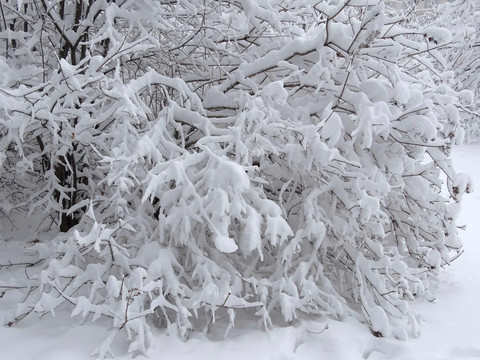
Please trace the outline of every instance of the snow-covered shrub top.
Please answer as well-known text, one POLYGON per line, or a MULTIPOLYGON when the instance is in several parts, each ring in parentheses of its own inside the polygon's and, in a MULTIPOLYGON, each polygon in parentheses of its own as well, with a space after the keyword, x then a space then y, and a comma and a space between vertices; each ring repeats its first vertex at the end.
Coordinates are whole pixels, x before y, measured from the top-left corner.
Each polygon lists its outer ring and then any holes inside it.
POLYGON ((436 68, 423 34, 441 43, 449 39, 444 30, 410 32, 399 19, 385 16, 383 1, 343 1, 339 4, 244 0, 236 2, 198 1, 161 2, 144 0, 132 2, 95 2, 77 7, 70 0, 36 9, 33 2, 10 2, 3 6, 13 30, 2 44, 0 106, 2 208, 45 214, 39 232, 58 227, 63 230, 32 246, 42 264, 25 283, 29 294, 9 323, 13 324, 32 312, 42 314, 66 307, 87 319, 110 318, 114 331, 99 350, 101 357, 110 354, 109 344, 121 329, 131 338, 130 352, 146 352, 155 326, 186 337, 190 329, 207 329, 225 312, 231 328, 238 309, 250 310, 267 330, 272 324, 277 310, 288 323, 303 313, 342 317, 352 309, 361 314, 375 335, 402 338, 418 333, 415 317, 410 314, 407 301, 426 292, 429 275, 451 261, 461 250, 455 223, 462 194, 471 188, 468 179, 455 173, 448 158, 451 146, 461 134, 458 96, 443 73, 436 68))
POLYGON ((429 16, 419 16, 416 22, 422 24, 426 42, 427 40, 431 50, 435 50, 432 54, 440 52, 442 56, 434 56, 433 61, 438 63, 444 74, 443 75, 448 84, 457 91, 458 101, 457 105, 462 115, 460 124, 465 129, 465 141, 478 141, 480 134, 480 115, 479 109, 480 79, 479 73, 480 67, 479 53, 480 37, 480 3, 476 0, 452 0, 444 2, 433 2, 429 16))
POLYGON ((455 36, 452 42, 452 46, 445 51, 445 56, 448 60, 449 67, 453 70, 455 77, 455 84, 453 87, 461 94, 462 104, 461 108, 463 120, 462 124, 465 128, 468 139, 473 141, 480 139, 480 103, 479 99, 480 93, 480 77, 479 73, 480 67, 480 53, 479 49, 480 43, 480 23, 478 20, 480 16, 480 5, 477 1, 471 0, 466 1, 456 1, 451 4, 445 5, 445 10, 439 18, 438 22, 443 21, 444 24, 454 32, 455 36))

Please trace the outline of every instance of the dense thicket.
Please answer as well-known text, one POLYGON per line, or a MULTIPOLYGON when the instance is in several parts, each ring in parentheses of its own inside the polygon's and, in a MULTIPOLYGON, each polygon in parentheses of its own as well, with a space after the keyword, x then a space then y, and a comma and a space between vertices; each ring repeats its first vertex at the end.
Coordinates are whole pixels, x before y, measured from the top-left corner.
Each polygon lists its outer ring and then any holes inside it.
POLYGON ((412 29, 403 26, 401 17, 387 17, 382 1, 309 2, 305 1, 204 0, 150 1, 13 0, 1 3, 0 102, 1 204, 3 211, 43 216, 37 232, 33 234, 36 272, 22 283, 28 295, 10 321, 12 325, 31 313, 43 314, 64 309, 88 319, 110 318, 113 331, 100 350, 100 356, 108 355, 111 341, 119 331, 126 331, 131 339, 130 351, 146 352, 155 326, 186 337, 190 329, 208 328, 222 312, 232 327, 238 310, 257 315, 261 327, 271 328, 277 310, 288 323, 303 313, 341 317, 353 310, 362 316, 375 335, 404 338, 417 332, 415 317, 409 312, 408 301, 428 290, 428 275, 448 263, 462 250, 455 223, 461 196, 470 187, 465 177, 455 174, 448 155, 460 130, 458 106, 469 96, 452 90, 449 78, 436 65, 442 55, 436 50, 449 40, 442 29, 412 29))

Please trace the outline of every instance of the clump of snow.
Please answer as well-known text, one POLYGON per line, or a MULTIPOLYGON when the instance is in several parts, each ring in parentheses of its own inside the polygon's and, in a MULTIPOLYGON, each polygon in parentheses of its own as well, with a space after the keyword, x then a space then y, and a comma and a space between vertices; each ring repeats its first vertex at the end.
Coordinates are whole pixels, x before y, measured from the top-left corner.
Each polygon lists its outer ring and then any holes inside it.
POLYGON ((401 104, 407 104, 411 96, 409 87, 408 86, 404 81, 400 81, 395 84, 394 89, 394 100, 401 104))
POLYGON ((442 28, 434 26, 426 27, 423 31, 424 36, 430 41, 435 42, 435 44, 441 45, 444 44, 449 43, 452 39, 452 35, 451 31, 445 28, 442 28))
POLYGON ((217 235, 214 240, 216 248, 220 251, 224 253, 230 253, 235 252, 238 248, 234 240, 229 237, 220 235, 217 235))

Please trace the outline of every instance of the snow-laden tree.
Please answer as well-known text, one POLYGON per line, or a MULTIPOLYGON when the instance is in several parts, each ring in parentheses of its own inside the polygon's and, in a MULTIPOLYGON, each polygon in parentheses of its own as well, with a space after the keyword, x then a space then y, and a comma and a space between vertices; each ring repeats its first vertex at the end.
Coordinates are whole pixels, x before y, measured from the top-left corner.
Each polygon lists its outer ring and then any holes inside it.
POLYGON ((415 30, 402 26, 402 17, 386 17, 383 1, 346 1, 324 2, 243 0, 227 2, 209 0, 171 1, 42 1, 2 2, 0 121, 2 209, 22 216, 41 215, 43 220, 31 238, 35 244, 28 249, 36 257, 28 278, 18 282, 28 295, 8 322, 11 326, 33 312, 40 315, 65 309, 88 320, 111 319, 112 333, 99 350, 101 356, 109 355, 111 342, 118 332, 125 331, 131 342, 129 351, 146 352, 155 326, 186 337, 189 330, 207 329, 221 317, 233 327, 236 313, 241 310, 257 317, 261 328, 274 326, 277 312, 288 323, 298 318, 301 313, 337 317, 359 313, 375 335, 403 338, 417 333, 416 319, 409 311, 408 301, 428 291, 428 278, 462 251, 455 223, 462 194, 470 188, 467 180, 452 169, 449 153, 459 128, 458 95, 437 65, 440 56, 424 38, 444 44, 443 31, 415 30))

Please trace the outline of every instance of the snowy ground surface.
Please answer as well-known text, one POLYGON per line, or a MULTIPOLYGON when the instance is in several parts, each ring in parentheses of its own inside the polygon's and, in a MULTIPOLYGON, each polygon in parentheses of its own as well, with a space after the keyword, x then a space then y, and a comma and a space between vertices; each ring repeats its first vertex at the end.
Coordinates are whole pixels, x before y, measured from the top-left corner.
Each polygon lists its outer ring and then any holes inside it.
MULTIPOLYGON (((164 335, 157 335, 153 349, 149 353, 151 359, 224 359, 233 360, 237 359, 274 360, 305 359, 351 360, 360 359, 376 360, 385 359, 421 360, 442 359, 480 359, 480 313, 479 308, 480 286, 480 144, 462 146, 454 151, 457 171, 470 173, 478 190, 465 198, 459 225, 467 224, 467 229, 461 233, 466 252, 452 266, 445 269, 433 285, 433 292, 436 298, 433 302, 419 301, 411 306, 421 319, 421 337, 405 341, 400 341, 373 337, 366 327, 353 318, 343 322, 326 319, 319 322, 304 322, 297 326, 278 328, 267 334, 240 324, 225 340, 211 341, 198 334, 186 343, 164 335)), ((89 359, 93 349, 98 346, 106 336, 107 330, 98 323, 82 325, 80 321, 61 314, 54 318, 46 317, 39 322, 32 318, 13 328, 0 327, 0 359, 70 360, 89 359)), ((15 298, 7 293, 0 301, 0 320, 4 313, 15 306, 15 298)), ((16 245, 8 242, 0 242, 0 261, 6 261, 16 245)), ((121 341, 117 341, 115 350, 119 355, 126 350, 121 341)), ((9 270, 11 276, 17 270, 9 270)), ((118 359, 128 359, 127 355, 118 359)), ((145 359, 141 355, 136 359, 145 359)))

